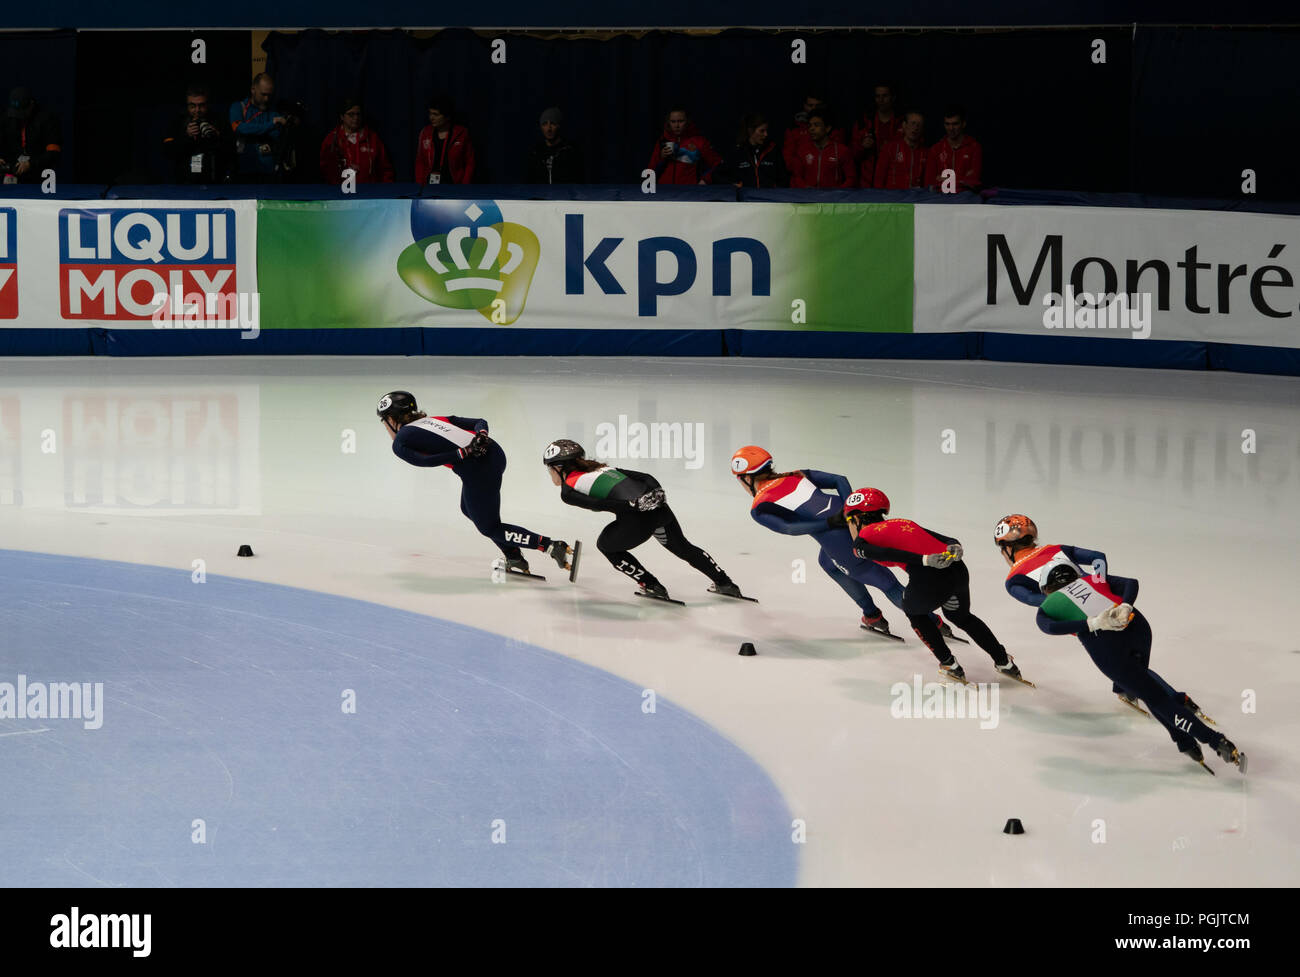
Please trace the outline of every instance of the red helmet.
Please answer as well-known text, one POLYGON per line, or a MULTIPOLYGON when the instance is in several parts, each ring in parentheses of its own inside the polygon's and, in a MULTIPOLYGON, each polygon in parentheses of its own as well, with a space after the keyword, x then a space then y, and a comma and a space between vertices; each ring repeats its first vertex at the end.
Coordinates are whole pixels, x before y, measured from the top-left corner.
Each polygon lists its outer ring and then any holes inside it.
POLYGON ((760 447, 750 445, 741 448, 736 451, 731 460, 731 471, 737 476, 757 474, 771 470, 773 459, 770 453, 760 447))
POLYGON ((888 515, 890 508, 890 502, 885 493, 878 489, 869 487, 856 490, 847 497, 842 512, 845 517, 872 512, 880 512, 884 515, 888 515))

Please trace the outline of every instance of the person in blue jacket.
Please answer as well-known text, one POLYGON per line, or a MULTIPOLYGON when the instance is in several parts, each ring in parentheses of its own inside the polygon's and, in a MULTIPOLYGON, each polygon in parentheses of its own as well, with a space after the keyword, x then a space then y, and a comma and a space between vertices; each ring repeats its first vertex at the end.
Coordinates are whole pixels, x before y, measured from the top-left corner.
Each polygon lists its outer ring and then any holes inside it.
POLYGON ((528 573, 529 568, 522 549, 539 550, 551 556, 562 569, 568 569, 571 549, 565 541, 551 538, 516 525, 503 523, 500 516, 500 490, 507 459, 500 445, 490 438, 487 420, 450 415, 431 417, 418 409, 414 396, 406 391, 393 391, 381 397, 376 412, 392 438, 394 454, 410 464, 421 467, 447 466, 463 481, 459 508, 480 533, 492 541, 504 554, 507 570, 528 573))
POLYGON ((1205 715, 1187 694, 1175 690, 1149 666, 1153 631, 1144 615, 1134 607, 1138 592, 1138 580, 1109 574, 1105 553, 1069 545, 1039 545, 1034 521, 1021 513, 1002 517, 993 536, 1010 568, 1005 589, 1019 602, 1039 608, 1035 621, 1042 632, 1052 635, 1075 634, 1097 667, 1113 682, 1112 689, 1124 703, 1140 710, 1138 701, 1144 702, 1183 754, 1204 765, 1200 742, 1209 745, 1224 762, 1235 764, 1245 773, 1247 759, 1225 735, 1208 728, 1205 715))
MULTIPOLYGON (((845 476, 808 469, 780 473, 773 471, 773 457, 764 448, 750 445, 737 450, 731 459, 731 470, 752 497, 751 516, 758 524, 783 535, 811 535, 820 545, 818 564, 862 611, 861 626, 867 630, 892 637, 888 623, 868 592, 868 586, 878 589, 898 608, 902 608, 904 587, 889 569, 873 561, 856 557, 841 509, 853 489, 845 476)), ((937 616, 933 616, 944 637, 954 637, 949 626, 937 616)))

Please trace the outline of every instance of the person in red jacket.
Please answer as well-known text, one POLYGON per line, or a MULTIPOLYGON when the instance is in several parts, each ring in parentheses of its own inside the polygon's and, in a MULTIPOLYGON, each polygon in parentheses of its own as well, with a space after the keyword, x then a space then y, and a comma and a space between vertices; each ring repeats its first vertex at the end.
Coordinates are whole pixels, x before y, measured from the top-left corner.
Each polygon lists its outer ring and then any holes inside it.
MULTIPOLYGON (((783 132, 782 154, 787 170, 793 172, 796 160, 802 153, 804 144, 808 139, 808 120, 813 112, 826 112, 826 101, 818 95, 810 94, 805 97, 802 108, 794 117, 794 124, 783 132)), ((839 128, 832 128, 829 137, 836 142, 847 143, 846 134, 839 128)))
POLYGON ((320 148, 320 171, 325 182, 336 185, 342 184, 344 170, 353 169, 356 183, 394 182, 393 168, 386 149, 378 134, 363 123, 364 113, 359 99, 348 97, 341 104, 340 124, 325 137, 320 148))
POLYGON ((720 156, 689 119, 686 109, 677 105, 668 112, 660 138, 654 145, 647 167, 655 171, 657 183, 695 185, 709 183, 712 172, 722 160, 720 156))
POLYGON ((453 109, 450 101, 443 96, 435 95, 428 103, 428 125, 421 131, 417 142, 416 163, 416 182, 421 184, 442 182, 464 184, 472 182, 475 168, 475 155, 468 131, 464 125, 453 123, 453 109))
POLYGON ((903 137, 888 144, 880 151, 876 166, 874 186, 878 189, 901 190, 921 188, 924 184, 927 150, 923 144, 924 118, 919 112, 907 112, 904 118, 903 137))
POLYGON ((978 142, 965 133, 966 117, 964 109, 952 105, 944 114, 945 137, 929 149, 927 157, 925 185, 930 189, 941 190, 945 170, 953 170, 956 178, 956 191, 978 191, 982 184, 982 148, 978 142))
POLYGON ((809 114, 807 139, 800 148, 791 177, 791 187, 814 188, 851 188, 856 186, 855 165, 852 153, 848 146, 834 138, 822 110, 817 110, 809 114))
POLYGON ((874 88, 874 109, 863 114, 854 125, 849 144, 855 155, 859 171, 857 184, 865 189, 874 186, 874 178, 880 150, 887 145, 903 136, 903 119, 895 113, 894 106, 895 97, 892 83, 879 83, 874 88))

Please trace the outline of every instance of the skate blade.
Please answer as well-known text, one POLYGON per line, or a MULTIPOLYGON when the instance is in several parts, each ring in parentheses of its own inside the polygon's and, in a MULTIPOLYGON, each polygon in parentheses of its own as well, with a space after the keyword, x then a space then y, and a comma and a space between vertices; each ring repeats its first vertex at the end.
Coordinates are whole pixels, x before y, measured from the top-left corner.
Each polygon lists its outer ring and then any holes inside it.
POLYGON ((1197 760, 1198 764, 1213 776, 1217 776, 1213 770, 1202 760, 1198 761, 1197 760))
POLYGON ((758 599, 742 595, 736 595, 722 594, 713 587, 711 586, 708 591, 719 596, 742 600, 750 602, 759 603, 758 599))
POLYGON ((941 636, 945 642, 951 641, 963 644, 970 644, 969 640, 959 637, 954 634, 952 635, 941 635, 941 636))
POLYGON ((941 668, 939 673, 942 678, 969 686, 973 684, 967 677, 960 677, 944 671, 941 668))
POLYGON ((904 638, 900 635, 896 635, 889 632, 883 632, 860 624, 860 629, 865 631, 869 634, 878 637, 891 639, 896 641, 903 642, 904 638))
POLYGON ((581 552, 581 542, 576 540, 571 550, 571 559, 568 567, 569 573, 569 582, 576 582, 581 552))
POLYGON ((1032 688, 1037 688, 1036 684, 1022 677, 1017 677, 998 672, 1001 677, 1009 679, 1032 688))
POLYGON ((505 569, 506 576, 512 576, 544 581, 546 578, 542 575, 529 572, 510 569, 505 569))
POLYGON ((681 606, 686 606, 685 602, 680 600, 674 599, 670 597, 659 597, 638 591, 633 593, 639 597, 646 599, 673 604, 681 606))
POLYGON ((1125 705, 1141 714, 1150 718, 1150 713, 1138 704, 1132 703, 1122 699, 1120 701, 1125 705))

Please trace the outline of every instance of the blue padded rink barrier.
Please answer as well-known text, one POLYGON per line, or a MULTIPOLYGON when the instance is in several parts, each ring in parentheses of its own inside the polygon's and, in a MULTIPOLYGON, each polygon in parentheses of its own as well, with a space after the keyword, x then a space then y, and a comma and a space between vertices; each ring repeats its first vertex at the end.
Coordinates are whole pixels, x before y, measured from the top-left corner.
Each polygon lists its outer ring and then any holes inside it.
POLYGON ((197 587, 188 574, 171 569, 2 550, 1 680, 102 682, 107 692, 97 718, 0 720, 0 781, 8 785, 0 840, 0 886, 782 886, 794 882, 795 856, 782 797, 760 768, 708 725, 664 700, 644 715, 640 688, 551 652, 466 626, 337 596, 214 575, 197 587), (205 821, 206 844, 193 843, 194 818, 205 821), (355 691, 356 712, 343 713, 343 690, 355 691))
POLYGON ((72 719, 0 718, 0 885, 487 885, 1114 886, 1292 886, 1300 882, 1300 756, 1294 748, 1300 645, 1292 618, 1300 543, 1300 403, 1296 378, 1226 372, 989 362, 713 357, 80 357, 0 359, 0 711, 6 682, 104 682, 102 727, 72 719), (972 681, 1000 692, 987 717, 898 715, 898 691, 942 689, 933 660, 895 606, 874 595, 901 643, 865 635, 855 606, 817 563, 816 544, 760 527, 729 465, 736 446, 765 445, 781 470, 812 467, 886 490, 892 513, 963 541, 973 606, 1038 688, 1002 682, 978 647, 953 648, 972 681), (1104 551, 1113 573, 1140 580, 1138 605, 1153 627, 1152 668, 1199 703, 1251 758, 1247 777, 1209 755, 1215 778, 1181 756, 1160 726, 1118 702, 1075 638, 1048 638, 1003 587, 1007 569, 989 537, 1008 512, 1032 515, 1045 539, 1104 551), (547 581, 491 581, 494 549, 461 514, 455 475, 402 463, 374 414, 379 396, 409 389, 428 413, 484 417, 509 459, 501 492, 505 520, 585 546, 576 584, 540 555, 529 559, 547 581), (541 463, 545 444, 565 436, 596 456, 658 477, 682 526, 759 604, 709 595, 706 578, 649 541, 635 553, 687 607, 640 600, 594 546, 607 517, 562 504, 541 463), (1009 817, 1023 819, 1024 836, 1001 834, 1009 817), (342 712, 346 689, 356 692, 356 714, 342 712), (641 438, 653 423, 672 443, 641 438))

